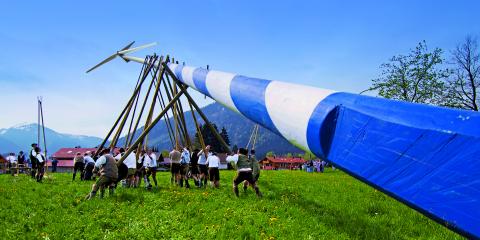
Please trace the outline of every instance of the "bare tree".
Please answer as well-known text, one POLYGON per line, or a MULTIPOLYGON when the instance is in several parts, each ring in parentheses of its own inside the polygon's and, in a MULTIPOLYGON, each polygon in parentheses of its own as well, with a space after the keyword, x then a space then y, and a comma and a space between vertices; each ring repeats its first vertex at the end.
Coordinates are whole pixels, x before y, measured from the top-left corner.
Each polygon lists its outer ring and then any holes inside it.
POLYGON ((456 67, 453 72, 452 78, 449 79, 448 86, 448 100, 446 104, 448 106, 472 110, 475 111, 479 111, 480 97, 479 98, 480 76, 480 53, 478 47, 478 43, 477 39, 471 36, 467 36, 464 42, 458 45, 454 51, 452 51, 452 62, 456 67))

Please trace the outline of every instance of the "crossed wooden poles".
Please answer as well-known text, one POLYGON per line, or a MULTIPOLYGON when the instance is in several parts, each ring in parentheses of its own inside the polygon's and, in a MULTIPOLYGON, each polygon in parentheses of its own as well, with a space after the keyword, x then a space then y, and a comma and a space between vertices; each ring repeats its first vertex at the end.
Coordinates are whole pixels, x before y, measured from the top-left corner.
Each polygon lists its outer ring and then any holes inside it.
POLYGON ((124 146, 128 148, 117 164, 121 164, 129 154, 136 150, 137 156, 144 147, 148 146, 148 136, 150 132, 159 121, 164 117, 169 137, 173 148, 178 148, 180 143, 184 146, 193 147, 189 136, 183 109, 180 98, 183 94, 188 102, 196 128, 201 146, 205 151, 205 144, 195 115, 194 108, 211 131, 223 146, 223 148, 230 154, 230 149, 218 132, 212 125, 205 115, 187 91, 188 86, 179 81, 167 64, 170 60, 168 56, 166 58, 153 55, 145 58, 135 89, 133 93, 112 127, 94 154, 95 158, 102 150, 110 137, 114 134, 109 146, 111 152, 115 148, 129 117, 130 113, 133 110, 125 140, 124 146), (142 133, 135 140, 135 136, 143 113, 153 88, 154 88, 153 95, 148 113, 142 133), (142 104, 141 105, 135 124, 133 124, 139 101, 142 86, 150 74, 151 81, 142 104), (153 117, 155 107, 158 100, 161 111, 154 119, 153 117), (166 101, 162 95, 161 85, 163 85, 166 98, 166 101), (169 113, 171 109, 174 124, 171 123, 169 113))

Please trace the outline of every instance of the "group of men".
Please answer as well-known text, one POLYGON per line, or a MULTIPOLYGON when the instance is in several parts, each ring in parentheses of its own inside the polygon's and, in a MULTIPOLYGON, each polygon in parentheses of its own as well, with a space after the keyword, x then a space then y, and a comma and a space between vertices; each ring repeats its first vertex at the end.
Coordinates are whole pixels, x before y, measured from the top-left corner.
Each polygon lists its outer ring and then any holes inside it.
POLYGON ((171 166, 172 182, 176 182, 182 188, 185 181, 185 187, 190 188, 189 181, 188 183, 189 178, 193 178, 195 186, 199 187, 206 186, 209 178, 212 186, 218 188, 219 186, 220 175, 219 174, 220 160, 215 152, 210 152, 210 146, 206 146, 204 150, 195 149, 191 155, 190 151, 185 147, 183 148, 174 149, 168 154, 171 162, 171 166), (178 151, 181 149, 182 152, 178 151))
MULTIPOLYGON (((98 174, 98 180, 93 184, 91 192, 86 197, 86 199, 90 199, 94 197, 99 189, 100 191, 100 196, 104 197, 105 189, 109 188, 109 194, 113 194, 116 187, 120 180, 124 181, 123 185, 126 187, 139 187, 141 183, 141 179, 144 179, 146 189, 151 189, 152 185, 150 181, 151 176, 156 188, 158 184, 156 178, 157 162, 157 158, 151 149, 142 150, 138 157, 133 150, 128 156, 127 155, 121 164, 119 162, 125 154, 126 150, 121 147, 114 157, 111 153, 109 149, 105 149, 100 152, 100 157, 94 163, 94 172, 98 174)), ((73 177, 75 179, 75 171, 73 177)))
MULTIPOLYGON (((153 188, 149 177, 151 177, 156 187, 158 185, 156 177, 157 163, 157 158, 151 149, 144 151, 137 155, 133 150, 129 155, 125 157, 125 150, 121 148, 114 157, 107 148, 101 151, 100 156, 94 164, 94 167, 99 176, 98 180, 93 184, 91 192, 87 195, 86 199, 92 199, 100 189, 102 198, 106 189, 109 189, 110 194, 113 194, 115 188, 120 179, 125 179, 124 187, 139 187, 143 178, 147 189, 153 188), (118 164, 118 161, 123 158, 123 163, 118 164)), ((192 177, 196 187, 206 186, 209 179, 212 187, 218 188, 220 179, 220 160, 216 153, 210 151, 210 146, 206 146, 204 150, 194 150, 192 154, 187 148, 175 148, 169 154, 171 162, 171 181, 182 187, 184 182, 186 189, 190 187, 188 180, 192 177)), ((260 169, 253 149, 249 154, 248 150, 244 148, 240 148, 237 153, 227 157, 227 161, 231 162, 237 169, 237 174, 233 182, 233 189, 236 196, 239 196, 238 186, 243 182, 244 192, 250 185, 255 191, 260 198, 262 195, 257 185, 258 179, 260 175, 260 169)), ((73 180, 76 173, 74 170, 73 180)), ((80 169, 82 164, 78 164, 80 169)))
POLYGON ((93 173, 95 162, 90 151, 88 151, 83 154, 79 152, 76 153, 73 162, 74 160, 74 168, 72 181, 74 181, 76 177, 77 172, 80 172, 80 179, 81 181, 86 180, 92 180, 93 176, 93 173))
POLYGON ((18 167, 22 165, 25 165, 27 162, 24 154, 23 151, 20 151, 17 157, 14 152, 10 153, 9 153, 7 157, 5 158, 7 162, 7 166, 13 176, 15 172, 16 171, 12 170, 13 168, 18 167))
MULTIPOLYGON (((208 179, 213 187, 218 188, 220 179, 220 173, 219 169, 220 165, 220 160, 216 153, 210 151, 210 146, 206 146, 204 150, 200 150, 196 149, 191 155, 187 148, 183 148, 182 152, 174 148, 169 154, 172 164, 171 170, 172 174, 172 180, 175 179, 180 186, 183 186, 184 179, 185 181, 187 189, 189 186, 187 173, 190 171, 191 176, 194 180, 197 187, 206 186, 208 179)), ((244 190, 245 192, 250 185, 255 191, 260 198, 262 195, 257 185, 260 174, 260 168, 258 162, 255 157, 255 150, 252 149, 249 155, 247 148, 240 148, 237 153, 227 157, 227 161, 232 163, 237 169, 237 174, 234 180, 233 185, 234 192, 236 196, 239 196, 238 185, 244 182, 244 190)))

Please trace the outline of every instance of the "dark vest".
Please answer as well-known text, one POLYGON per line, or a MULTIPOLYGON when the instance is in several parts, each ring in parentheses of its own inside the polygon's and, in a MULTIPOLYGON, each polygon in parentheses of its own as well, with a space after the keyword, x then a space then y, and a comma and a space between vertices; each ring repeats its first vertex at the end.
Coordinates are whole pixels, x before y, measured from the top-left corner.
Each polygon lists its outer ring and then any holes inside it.
POLYGON ((34 149, 31 149, 29 153, 29 157, 31 162, 34 163, 38 160, 36 158, 33 154, 32 156, 32 150, 34 149))
POLYGON ((100 171, 100 175, 116 179, 118 178, 118 168, 115 160, 114 157, 109 154, 105 154, 107 155, 104 155, 106 159, 106 163, 101 167, 100 171))
POLYGON ((239 154, 238 157, 237 165, 237 169, 246 168, 251 168, 251 163, 248 157, 244 155, 239 154))

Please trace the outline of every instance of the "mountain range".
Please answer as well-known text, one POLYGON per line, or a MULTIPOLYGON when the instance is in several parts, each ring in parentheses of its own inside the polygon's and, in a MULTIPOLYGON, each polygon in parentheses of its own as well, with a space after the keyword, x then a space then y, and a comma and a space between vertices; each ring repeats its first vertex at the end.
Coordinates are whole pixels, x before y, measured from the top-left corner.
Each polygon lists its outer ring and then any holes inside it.
MULTIPOLYGON (((30 124, 19 124, 19 125, 4 129, 0 129, 0 153, 4 153, 13 152, 17 153, 22 149, 25 153, 29 150, 32 143, 37 142, 37 131, 38 124, 34 123, 30 124)), ((77 146, 88 147, 93 147, 99 144, 102 140, 101 138, 81 135, 76 135, 60 133, 46 127, 45 129, 45 133, 47 145, 47 154, 52 154, 63 147, 73 147, 77 146)))
MULTIPOLYGON (((216 124, 219 130, 223 127, 226 129, 230 140, 231 146, 236 145, 241 148, 246 146, 252 133, 255 123, 218 103, 214 103, 201 108, 204 113, 212 123, 216 124)), ((0 129, 0 153, 24 151, 29 150, 31 143, 37 142, 37 124, 21 124, 19 125, 5 129, 0 129)), ((283 155, 289 153, 303 153, 303 151, 297 148, 281 137, 260 126, 255 147, 257 157, 261 157, 265 156, 267 152, 272 151, 278 155, 283 155)), ((94 147, 101 143, 102 139, 88 136, 59 133, 49 128, 45 128, 48 154, 52 154, 62 147, 73 147, 77 146, 86 147, 94 147)), ((148 137, 148 145, 153 146, 161 150, 167 150, 172 147, 165 122, 161 120, 152 130, 148 137)), ((188 111, 184 113, 188 131, 191 138, 195 135, 196 129, 191 112, 188 111)), ((122 146, 126 142, 124 137, 119 140, 117 146, 122 146)), ((196 117, 200 125, 204 123, 196 112, 196 117)), ((140 135, 143 127, 137 130, 135 136, 140 135)))

